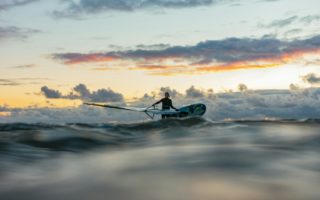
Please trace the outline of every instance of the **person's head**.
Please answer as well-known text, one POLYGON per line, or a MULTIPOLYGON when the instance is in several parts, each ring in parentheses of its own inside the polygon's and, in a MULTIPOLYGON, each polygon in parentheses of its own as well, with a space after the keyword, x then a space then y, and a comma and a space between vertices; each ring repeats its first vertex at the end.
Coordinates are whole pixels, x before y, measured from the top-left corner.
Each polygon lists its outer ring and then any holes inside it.
POLYGON ((169 92, 165 92, 165 98, 169 98, 170 96, 169 92))

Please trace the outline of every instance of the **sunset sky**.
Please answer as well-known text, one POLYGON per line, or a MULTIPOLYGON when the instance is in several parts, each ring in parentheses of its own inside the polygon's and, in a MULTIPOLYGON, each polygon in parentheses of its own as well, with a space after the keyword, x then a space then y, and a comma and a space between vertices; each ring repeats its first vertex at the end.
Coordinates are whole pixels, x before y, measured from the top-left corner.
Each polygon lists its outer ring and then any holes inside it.
POLYGON ((213 89, 214 92, 222 92, 231 89, 235 91, 241 83, 254 90, 267 89, 289 89, 290 84, 294 84, 298 87, 316 86, 320 81, 318 74, 320 74, 320 1, 316 0, 121 0, 63 0, 0 0, 0 106, 18 107, 37 106, 53 106, 60 107, 78 105, 80 102, 76 95, 84 96, 88 89, 93 100, 102 100, 99 95, 112 95, 111 102, 123 99, 129 100, 135 97, 139 97, 163 87, 173 88, 182 93, 192 86, 204 90, 213 89))

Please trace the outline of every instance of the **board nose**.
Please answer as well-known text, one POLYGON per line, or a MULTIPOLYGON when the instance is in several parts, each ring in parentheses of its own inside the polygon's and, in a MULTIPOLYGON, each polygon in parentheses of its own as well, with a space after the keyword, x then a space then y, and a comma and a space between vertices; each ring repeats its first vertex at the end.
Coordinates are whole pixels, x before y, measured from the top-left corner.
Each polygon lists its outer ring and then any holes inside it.
POLYGON ((202 111, 201 115, 203 115, 206 111, 206 105, 202 104, 201 103, 202 111))
POLYGON ((203 104, 199 104, 194 107, 194 112, 193 110, 194 115, 203 115, 206 111, 206 106, 203 104))

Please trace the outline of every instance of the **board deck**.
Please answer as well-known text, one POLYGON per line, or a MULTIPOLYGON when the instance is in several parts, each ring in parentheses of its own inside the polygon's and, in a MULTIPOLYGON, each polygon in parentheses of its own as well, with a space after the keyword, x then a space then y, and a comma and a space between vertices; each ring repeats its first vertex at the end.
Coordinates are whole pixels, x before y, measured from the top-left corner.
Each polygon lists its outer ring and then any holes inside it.
POLYGON ((180 108, 179 109, 180 114, 179 117, 185 117, 200 116, 204 115, 206 111, 206 107, 205 104, 198 103, 200 104, 193 104, 185 106, 184 106, 180 108))

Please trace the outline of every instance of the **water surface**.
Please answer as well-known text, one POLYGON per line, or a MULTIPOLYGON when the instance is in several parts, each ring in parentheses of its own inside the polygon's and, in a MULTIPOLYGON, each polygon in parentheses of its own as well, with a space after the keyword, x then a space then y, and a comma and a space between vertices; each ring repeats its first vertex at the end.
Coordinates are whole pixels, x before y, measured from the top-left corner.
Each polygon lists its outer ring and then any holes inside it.
POLYGON ((227 200, 231 199, 244 200, 252 199, 257 200, 277 199, 288 200, 320 200, 320 161, 319 157, 320 143, 320 122, 315 120, 243 121, 215 122, 201 118, 192 118, 180 120, 175 119, 127 124, 108 123, 102 124, 67 124, 63 125, 41 124, 0 124, 0 199, 53 199, 109 199, 158 200, 168 199, 201 200, 212 199, 227 200))

